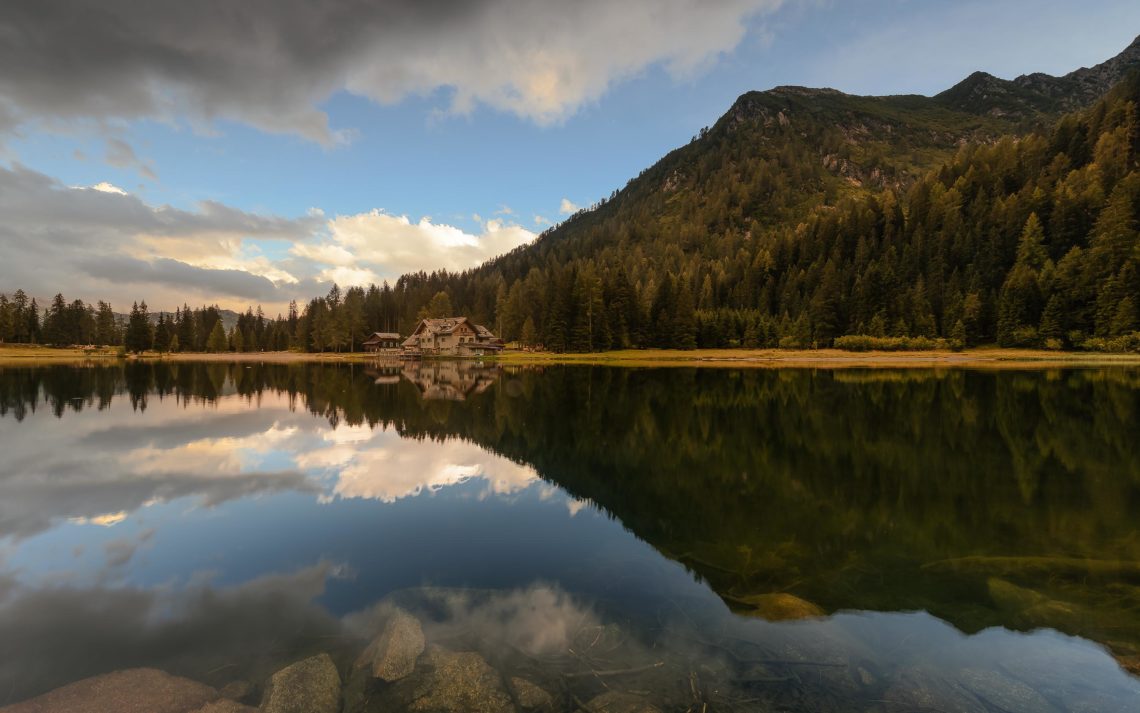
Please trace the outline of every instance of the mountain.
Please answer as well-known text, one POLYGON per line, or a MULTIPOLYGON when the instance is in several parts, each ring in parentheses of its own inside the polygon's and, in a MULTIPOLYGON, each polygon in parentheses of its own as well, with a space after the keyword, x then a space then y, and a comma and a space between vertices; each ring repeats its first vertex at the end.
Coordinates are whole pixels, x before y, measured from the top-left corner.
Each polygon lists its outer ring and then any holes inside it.
POLYGON ((383 319, 405 325, 437 292, 444 291, 459 311, 497 328, 508 341, 526 334, 554 350, 584 351, 624 347, 827 346, 846 336, 946 339, 947 343, 1140 349, 1140 278, 1140 258, 1135 253, 1137 217, 1140 213, 1139 40, 1110 61, 1060 77, 1033 74, 1006 81, 978 73, 938 96, 855 97, 830 89, 787 87, 743 94, 719 120, 588 210, 581 211, 527 245, 467 272, 405 275, 397 284, 383 319))
POLYGON ((1035 113, 1051 113, 1076 110, 1093 103, 1124 78, 1129 71, 1140 65, 1140 36, 1120 54, 1091 68, 1081 68, 1059 78, 1041 73, 1022 75, 1012 80, 1000 79, 984 72, 976 72, 955 86, 937 95, 934 99, 952 109, 976 114, 1029 116, 1035 113))

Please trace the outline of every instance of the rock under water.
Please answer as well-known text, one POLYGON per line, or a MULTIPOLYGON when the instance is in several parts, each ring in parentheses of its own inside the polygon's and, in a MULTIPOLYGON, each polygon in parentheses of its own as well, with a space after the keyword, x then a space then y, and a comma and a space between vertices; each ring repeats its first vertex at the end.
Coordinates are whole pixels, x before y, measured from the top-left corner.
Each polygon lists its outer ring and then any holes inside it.
POLYGON ((210 686, 154 669, 140 668, 113 672, 77 681, 26 701, 0 708, 0 713, 193 713, 219 698, 218 692, 210 686))
POLYGON ((337 668, 328 654, 320 654, 291 665, 273 674, 266 688, 260 709, 265 713, 338 713, 340 708, 341 682, 337 668))
POLYGON ((358 667, 369 667, 373 677, 390 682, 398 680, 410 674, 415 668, 416 660, 425 650, 425 638, 421 623, 417 618, 400 608, 396 609, 380 633, 370 644, 357 662, 358 667))

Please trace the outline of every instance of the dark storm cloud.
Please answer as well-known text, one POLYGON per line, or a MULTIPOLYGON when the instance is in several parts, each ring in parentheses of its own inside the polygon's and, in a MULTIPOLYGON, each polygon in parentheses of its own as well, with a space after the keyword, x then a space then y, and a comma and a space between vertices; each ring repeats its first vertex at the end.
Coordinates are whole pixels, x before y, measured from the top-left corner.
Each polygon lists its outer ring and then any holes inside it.
POLYGON ((377 2, 369 0, 198 0, 103 0, 9 0, 0 8, 0 114, 11 114, 7 121, 137 118, 144 116, 182 116, 206 122, 218 117, 237 119, 270 131, 296 133, 329 145, 340 138, 317 105, 341 89, 384 103, 445 87, 453 92, 453 110, 466 111, 479 102, 542 122, 555 121, 601 95, 611 83, 661 61, 674 72, 685 72, 740 42, 749 16, 777 7, 780 0, 652 0, 553 2, 526 0, 408 0, 377 2))

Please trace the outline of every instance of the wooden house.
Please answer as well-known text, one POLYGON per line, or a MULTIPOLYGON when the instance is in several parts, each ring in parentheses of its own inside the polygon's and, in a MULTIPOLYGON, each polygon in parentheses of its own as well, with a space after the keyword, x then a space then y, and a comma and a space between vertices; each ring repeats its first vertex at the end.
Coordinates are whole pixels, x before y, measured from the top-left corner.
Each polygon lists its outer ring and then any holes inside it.
POLYGON ((503 343, 484 326, 475 324, 465 317, 422 319, 413 332, 403 343, 403 354, 410 356, 481 356, 499 352, 503 347, 503 343))
POLYGON ((361 346, 365 352, 380 353, 398 353, 401 348, 401 339, 400 335, 396 333, 374 332, 370 337, 363 342, 361 346))

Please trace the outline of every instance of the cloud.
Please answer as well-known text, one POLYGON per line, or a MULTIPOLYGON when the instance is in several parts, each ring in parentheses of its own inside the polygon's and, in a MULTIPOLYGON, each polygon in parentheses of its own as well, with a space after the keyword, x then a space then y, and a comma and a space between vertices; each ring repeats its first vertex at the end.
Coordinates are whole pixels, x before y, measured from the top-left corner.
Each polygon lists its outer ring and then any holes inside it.
POLYGON ((138 170, 141 175, 151 180, 157 180, 157 175, 151 164, 140 159, 135 152, 132 146, 123 140, 115 138, 108 138, 106 142, 106 149, 105 160, 109 165, 120 168, 129 168, 138 170))
POLYGON ((236 394, 218 399, 210 411, 188 411, 175 400, 152 400, 142 421, 128 401, 116 401, 104 410, 78 413, 64 422, 53 417, 49 408, 34 413, 31 420, 0 431, 0 451, 6 455, 0 470, 0 542, 6 538, 25 539, 65 522, 73 526, 118 528, 145 506, 185 498, 202 507, 212 507, 237 498, 288 491, 318 493, 321 485, 294 468, 268 467, 262 463, 264 453, 288 439, 296 440, 296 450, 306 447, 296 430, 302 425, 315 427, 305 415, 290 413, 286 396, 265 394, 262 409, 250 410, 246 401, 236 394), (28 438, 29 428, 59 447, 44 451, 40 438, 28 438))
POLYGON ((70 298, 109 299, 119 306, 145 297, 153 306, 174 306, 186 301, 229 302, 236 307, 251 301, 288 302, 278 285, 309 289, 282 267, 260 256, 252 245, 261 241, 292 243, 311 239, 325 225, 322 217, 308 216, 293 219, 249 213, 212 201, 201 202, 192 210, 150 205, 107 181, 88 188, 71 188, 45 175, 19 165, 0 169, 0 265, 0 284, 18 286, 42 298, 64 289, 70 298))
POLYGON ((295 245, 290 252, 322 267, 316 278, 325 281, 337 281, 343 284, 360 284, 419 270, 445 269, 455 271, 467 269, 533 240, 536 234, 524 228, 497 220, 488 220, 482 223, 482 233, 475 235, 448 224, 436 223, 425 217, 414 223, 406 216, 397 216, 374 210, 369 212, 337 217, 328 221, 328 239, 295 245))
POLYGON ((155 206, 109 182, 72 188, 48 176, 17 164, 0 171, 0 285, 19 287, 43 300, 61 290, 70 298, 110 300, 118 308, 144 298, 153 309, 171 309, 183 303, 215 303, 238 310, 255 303, 280 312, 291 299, 305 300, 326 291, 331 283, 362 285, 420 270, 466 270, 533 240, 536 233, 500 219, 483 220, 477 234, 424 217, 417 221, 376 210, 329 219, 317 208, 295 218, 247 212, 216 201, 201 201, 190 211, 165 205, 155 206))
MULTIPOLYGON (((469 482, 478 497, 511 496, 540 482, 534 469, 486 451, 472 443, 456 439, 433 442, 402 439, 397 432, 360 425, 332 427, 295 410, 287 394, 268 392, 259 395, 259 408, 250 411, 246 398, 237 394, 219 397, 208 410, 188 410, 176 399, 151 400, 142 419, 128 399, 113 401, 98 410, 77 412, 60 421, 48 408, 33 410, 26 421, 0 432, 0 453, 6 454, 0 466, 0 539, 24 540, 59 525, 129 529, 138 512, 151 505, 187 498, 193 506, 210 508, 241 497, 300 491, 326 502, 336 499, 373 499, 388 502, 469 482), (46 441, 58 446, 45 453, 41 444, 46 441), (39 438, 27 438, 33 428, 39 438)), ((129 561, 130 542, 114 542, 106 552, 114 561, 129 561)))
POLYGON ((484 495, 509 495, 526 489, 540 480, 534 469, 490 453, 471 443, 459 440, 433 442, 402 440, 392 433, 357 429, 349 432, 357 436, 356 440, 344 442, 345 428, 326 433, 324 438, 336 444, 323 448, 313 448, 296 458, 301 468, 319 467, 336 469, 336 482, 330 495, 343 499, 360 498, 390 502, 474 480, 481 482, 484 495))
POLYGON ((604 94, 613 84, 659 64, 676 77, 691 74, 740 42, 754 18, 779 6, 781 0, 673 0, 581 1, 480 0, 464 3, 412 0, 387 2, 282 0, 207 1, 155 0, 142 4, 129 0, 16 0, 0 4, 0 66, 21 68, 0 77, 0 125, 12 127, 29 122, 60 123, 182 116, 205 128, 217 118, 237 120, 271 132, 297 134, 329 146, 346 141, 351 133, 333 128, 319 104, 342 90, 385 104, 443 89, 450 98, 446 111, 463 114, 482 104, 542 124, 558 122, 604 94))
POLYGON ((581 207, 566 198, 562 198, 560 205, 559 212, 564 215, 572 214, 580 210, 581 207))
POLYGON ((312 646, 313 638, 330 638, 341 633, 342 624, 314 601, 324 592, 328 580, 338 577, 338 565, 323 561, 293 572, 265 575, 235 586, 217 586, 205 581, 180 589, 165 587, 146 589, 135 586, 77 588, 65 587, 25 588, 0 576, 0 594, 7 590, 7 598, 0 597, 0 705, 38 694, 77 679, 122 668, 146 666, 197 678, 207 671, 222 670, 236 677, 262 678, 280 664, 280 651, 300 651, 312 646))
POLYGON ((91 189, 103 192, 121 195, 128 195, 127 191, 115 185, 105 181, 96 184, 90 187, 91 189))
POLYGON ((121 538, 104 543, 104 550, 108 568, 116 568, 125 566, 134 556, 138 550, 152 539, 155 533, 154 528, 148 528, 132 538, 121 538))

